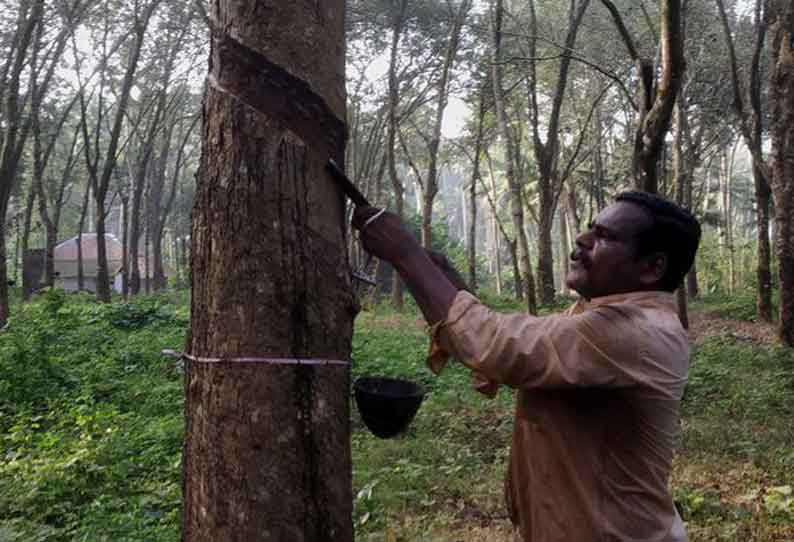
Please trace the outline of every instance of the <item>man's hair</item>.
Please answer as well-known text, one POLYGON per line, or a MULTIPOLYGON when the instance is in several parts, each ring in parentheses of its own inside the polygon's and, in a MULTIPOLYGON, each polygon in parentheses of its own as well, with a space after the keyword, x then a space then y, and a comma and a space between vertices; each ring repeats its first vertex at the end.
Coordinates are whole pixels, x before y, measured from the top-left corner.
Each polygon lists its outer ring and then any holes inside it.
POLYGON ((629 202, 643 207, 652 220, 652 224, 637 234, 635 239, 637 249, 636 258, 641 258, 655 252, 667 253, 667 267, 661 282, 662 289, 673 291, 678 287, 693 263, 701 236, 701 226, 697 219, 687 210, 659 195, 645 192, 629 191, 617 195, 616 201, 629 202))

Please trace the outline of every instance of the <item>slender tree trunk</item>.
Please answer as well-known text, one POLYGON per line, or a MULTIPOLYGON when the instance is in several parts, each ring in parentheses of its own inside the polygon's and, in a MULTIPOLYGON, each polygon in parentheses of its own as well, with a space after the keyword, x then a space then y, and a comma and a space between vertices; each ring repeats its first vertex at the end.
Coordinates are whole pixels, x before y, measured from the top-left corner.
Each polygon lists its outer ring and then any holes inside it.
POLYGON ((476 182, 473 177, 469 185, 469 196, 467 202, 467 207, 464 211, 467 217, 467 231, 468 229, 466 244, 468 279, 468 283, 475 292, 477 291, 476 246, 477 220, 477 199, 476 182))
MULTIPOLYGON (((677 103, 674 109, 673 118, 673 148, 672 161, 675 197, 676 202, 680 205, 684 207, 686 192, 686 179, 688 168, 686 162, 685 154, 683 151, 683 118, 685 109, 683 91, 679 91, 677 103)), ((676 292, 679 319, 684 329, 689 329, 689 325, 687 299, 686 290, 683 280, 679 285, 676 292)))
POLYGON ((356 303, 351 290, 345 249, 346 223, 344 197, 325 169, 329 157, 343 165, 345 144, 344 5, 343 1, 268 3, 265 19, 250 17, 261 3, 221 0, 212 4, 212 20, 225 22, 212 36, 209 77, 205 98, 201 164, 197 180, 191 240, 192 302, 188 352, 193 356, 226 360, 186 362, 186 425, 183 461, 183 541, 188 542, 247 542, 268 541, 347 542, 353 541, 350 436, 349 368, 344 365, 294 365, 295 359, 349 360, 356 303), (261 360, 241 361, 242 356, 261 360))
POLYGON ((179 253, 180 255, 180 266, 183 273, 182 277, 186 282, 190 278, 192 274, 188 263, 189 261, 189 256, 186 237, 182 236, 180 239, 180 245, 181 249, 179 253))
MULTIPOLYGON (((553 227, 555 210, 554 205, 550 200, 541 204, 539 209, 538 234, 537 240, 538 244, 538 266, 537 271, 540 302, 543 305, 551 305, 554 301, 555 294, 554 273, 554 262, 552 240, 552 231, 553 227)), ((547 198, 541 197, 541 201, 547 198)), ((550 193, 548 197, 552 197, 550 193)))
MULTIPOLYGON (((24 263, 28 258, 33 210, 35 203, 36 193, 32 186, 28 192, 24 213, 23 226, 23 230, 21 238, 21 261, 23 262, 22 271, 23 300, 29 300, 34 290, 38 286, 38 282, 33 285, 29 282, 31 278, 25 271, 25 267, 24 263)), ((19 265, 19 260, 17 258, 17 265, 19 265)))
POLYGON ((150 230, 147 226, 144 233, 144 265, 145 287, 146 294, 150 294, 151 290, 152 276, 151 270, 150 247, 150 230))
POLYGON ((794 154, 792 150, 794 146, 794 6, 790 1, 772 0, 770 16, 770 46, 772 61, 770 74, 772 151, 773 160, 772 185, 775 201, 776 235, 776 253, 779 267, 780 297, 778 331, 780 339, 786 346, 794 347, 794 154))
POLYGON ((24 94, 21 90, 23 73, 27 64, 29 48, 38 25, 42 24, 45 0, 33 0, 28 2, 17 2, 18 12, 16 29, 11 40, 6 63, 0 78, 0 115, 3 121, 3 129, 0 135, 0 236, 1 240, 0 245, 0 327, 5 324, 10 314, 8 291, 8 272, 6 258, 7 211, 10 198, 19 178, 18 169, 30 125, 23 117, 25 106, 24 94))
POLYGON ((501 238, 498 229, 496 214, 495 210, 492 210, 492 217, 491 221, 492 229, 492 260, 494 264, 494 272, 496 283, 496 289, 497 295, 501 296, 503 292, 502 268, 500 254, 500 240, 501 238))
POLYGON ((756 301, 756 313, 759 320, 765 322, 772 322, 772 282, 771 259, 771 248, 769 231, 770 219, 771 191, 764 174, 759 170, 758 165, 753 165, 753 173, 756 196, 756 223, 757 245, 757 256, 758 260, 756 274, 758 287, 756 301))
POLYGON ((139 294, 141 289, 140 246, 142 223, 142 218, 143 194, 146 182, 146 173, 151 155, 151 146, 148 146, 147 151, 144 152, 143 159, 139 162, 133 184, 132 202, 130 216, 129 248, 130 276, 129 292, 131 296, 135 296, 139 294))
POLYGON ((527 80, 530 123, 532 127, 532 143, 538 171, 537 188, 539 199, 538 226, 538 286, 541 305, 549 305, 554 302, 555 294, 552 231, 558 198, 565 180, 558 170, 558 163, 560 148, 559 134, 560 128, 559 124, 562 107, 566 94, 571 57, 570 53, 575 47, 579 28, 589 5, 589 0, 571 1, 569 7, 565 45, 562 51, 559 69, 553 90, 551 109, 547 121, 546 142, 542 141, 540 134, 540 120, 537 91, 536 57, 537 25, 534 0, 529 1, 530 23, 528 74, 527 80))
POLYGON ((151 244, 152 255, 151 270, 152 274, 150 278, 154 290, 164 289, 166 285, 166 279, 163 266, 163 241, 164 225, 166 217, 162 208, 167 164, 170 153, 173 130, 173 122, 165 128, 160 149, 156 163, 156 169, 149 188, 149 197, 147 198, 149 239, 151 244))
POLYGON ((769 0, 756 0, 754 8, 754 32, 755 40, 749 74, 745 92, 742 87, 733 37, 723 0, 716 0, 726 41, 734 99, 734 108, 745 143, 750 150, 756 198, 757 254, 758 262, 756 272, 758 285, 756 303, 756 316, 759 321, 772 322, 772 312, 771 250, 769 235, 771 192, 769 184, 771 174, 762 154, 762 129, 761 68, 760 59, 768 26, 766 7, 769 0))
POLYGON ((96 220, 97 262, 96 279, 96 292, 97 298, 100 302, 109 303, 111 300, 110 275, 107 260, 107 247, 105 233, 105 226, 106 214, 104 206, 104 196, 96 198, 96 209, 97 213, 96 220))
MULTIPOLYGON (((107 147, 105 150, 100 173, 100 159, 97 140, 95 144, 98 152, 91 158, 90 148, 91 143, 87 125, 87 108, 84 97, 81 96, 82 127, 84 134, 87 163, 96 203, 97 265, 97 285, 96 292, 98 301, 107 303, 112 299, 105 241, 106 197, 108 193, 111 178, 115 170, 122 126, 124 122, 147 29, 153 14, 162 0, 151 0, 145 7, 137 2, 135 4, 136 11, 132 31, 134 37, 126 64, 107 147)), ((103 57, 102 61, 106 66, 108 59, 103 57)), ((100 114, 99 123, 105 121, 100 114)), ((99 125, 95 133, 99 133, 99 125)))
POLYGON ((634 63, 638 74, 640 95, 639 104, 639 116, 635 133, 632 168, 637 188, 652 193, 658 192, 659 170, 659 162, 664 149, 664 139, 669 128, 675 102, 681 86, 685 69, 684 46, 684 37, 682 29, 682 0, 659 0, 660 24, 659 48, 661 53, 661 66, 658 70, 653 61, 641 57, 639 51, 627 29, 617 8, 611 0, 601 0, 612 16, 634 63))
POLYGON ((6 250, 5 227, 0 226, 0 299, 5 300, 5 302, 0 304, 0 323, 6 323, 10 315, 8 299, 8 273, 6 259, 6 250))
POLYGON ((720 172, 721 179, 723 219, 724 223, 723 238, 723 243, 727 252, 728 274, 728 289, 730 293, 735 293, 736 286, 735 246, 733 232, 733 218, 732 199, 731 195, 732 189, 733 165, 733 150, 725 149, 722 154, 720 172))
POLYGON ((130 263, 129 238, 129 199, 128 195, 121 195, 122 207, 122 266, 121 271, 122 291, 122 295, 125 300, 129 299, 130 292, 129 283, 129 279, 130 275, 129 271, 130 263))
MULTIPOLYGON (((408 0, 400 0, 392 22, 392 35, 388 76, 389 92, 389 102, 386 151, 388 164, 388 170, 394 193, 394 211, 402 219, 404 208, 404 189, 397 173, 395 151, 398 125, 399 89, 399 82, 397 76, 397 64, 399 52, 399 44, 403 29, 408 0)), ((403 308, 403 287, 398 273, 392 272, 391 301, 394 308, 400 312, 403 308)))
POLYGON ((560 274, 561 278, 560 282, 561 286, 561 293, 566 296, 569 293, 566 279, 569 269, 569 260, 570 244, 568 228, 568 222, 566 217, 567 211, 564 205, 559 210, 560 250, 560 261, 561 265, 560 270, 560 274))
POLYGON ((505 166, 510 195, 512 221, 516 239, 519 264, 519 273, 517 282, 522 285, 522 289, 526 297, 528 313, 537 314, 537 304, 535 294, 535 281, 532 273, 528 242, 524 227, 524 216, 521 186, 515 174, 515 165, 514 142, 508 126, 503 93, 502 82, 501 49, 503 6, 502 0, 494 0, 494 6, 492 10, 492 41, 491 46, 493 93, 497 119, 505 150, 505 166))
POLYGON ((450 74, 458 52, 462 26, 471 6, 471 0, 462 0, 457 11, 452 14, 451 28, 437 89, 437 100, 432 134, 430 138, 428 174, 422 196, 422 220, 421 237, 422 245, 428 249, 432 248, 432 214, 433 206, 438 190, 438 169, 437 165, 444 114, 448 103, 450 74))
POLYGON ((154 290, 161 290, 166 287, 167 281, 165 274, 163 262, 163 236, 155 234, 152 240, 152 286, 154 290))
POLYGON ((468 283, 473 290, 477 291, 476 258, 477 208, 477 184, 480 179, 480 168, 484 128, 485 107, 484 90, 482 87, 479 93, 479 110, 474 145, 474 151, 472 163, 472 173, 469 188, 468 209, 466 210, 468 227, 467 246, 468 283))
POLYGON ((83 291, 85 287, 85 278, 82 253, 82 235, 84 231, 86 218, 89 207, 89 203, 91 190, 91 185, 87 182, 78 226, 77 245, 77 285, 78 291, 83 291))
MULTIPOLYGON (((689 272, 687 275, 686 280, 687 290, 689 299, 695 299, 699 298, 699 288, 697 270, 697 259, 695 259, 689 272)), ((695 207, 693 199, 693 187, 694 165, 690 164, 689 174, 687 176, 685 180, 686 184, 686 207, 694 212, 695 207)))

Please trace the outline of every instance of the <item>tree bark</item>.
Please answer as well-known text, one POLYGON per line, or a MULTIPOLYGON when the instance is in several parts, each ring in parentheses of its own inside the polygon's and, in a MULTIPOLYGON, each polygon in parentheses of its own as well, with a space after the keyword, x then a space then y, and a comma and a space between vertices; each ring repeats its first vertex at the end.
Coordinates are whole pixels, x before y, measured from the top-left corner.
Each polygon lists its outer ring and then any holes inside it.
POLYGON ((559 215, 558 219, 560 234, 560 263, 561 291, 564 296, 569 293, 566 280, 569 270, 569 254, 571 250, 568 228, 567 211, 565 204, 559 209, 559 215))
MULTIPOLYGON (((399 83, 397 73, 397 64, 399 52, 399 44, 404 26, 408 0, 399 0, 392 22, 392 30, 388 76, 389 104, 386 148, 389 176, 394 192, 394 211, 402 219, 404 208, 404 189, 396 168, 396 142, 399 119, 398 120, 399 94, 399 83)), ((392 272, 391 301, 394 308, 400 312, 403 308, 403 287, 398 273, 392 272)))
POLYGON ((477 211, 477 184, 480 179, 480 168, 483 138, 485 110, 484 91, 481 87, 479 94, 479 111, 477 121, 477 130, 475 134, 474 149, 474 153, 472 159, 472 173, 469 188, 468 208, 466 209, 468 230, 466 250, 467 251, 468 283, 476 293, 477 287, 476 257, 477 211))
POLYGON ((130 264, 129 235, 129 196, 123 193, 120 198, 122 203, 122 268, 121 266, 122 297, 128 301, 130 294, 130 264))
POLYGON ((35 29, 42 23, 42 15, 44 8, 44 0, 35 0, 31 2, 20 2, 16 30, 12 39, 8 57, 0 81, 0 106, 4 128, 0 133, 0 237, 2 241, 0 245, 0 326, 5 324, 9 316, 8 281, 5 237, 7 233, 6 216, 10 198, 18 180, 17 171, 30 124, 23 119, 24 95, 20 90, 29 47, 33 39, 35 29))
POLYGON ((771 248, 769 230, 771 210, 770 212, 772 196, 766 173, 762 172, 759 164, 753 164, 753 175, 756 197, 756 226, 758 263, 757 261, 756 277, 758 288, 756 299, 756 315, 759 320, 765 322, 771 322, 773 309, 772 302, 772 293, 771 248))
POLYGON ((429 160, 428 171, 422 196, 422 217, 421 240, 423 246, 428 249, 432 249, 432 215, 433 205, 439 189, 438 184, 438 157, 440 146, 442 124, 449 97, 449 90, 450 74, 458 52, 462 27, 464 23, 472 4, 471 0, 462 0, 456 13, 450 8, 451 22, 451 28, 437 89, 436 105, 432 132, 429 143, 429 160))
MULTIPOLYGON (((681 206, 685 206, 686 196, 686 182, 688 167, 683 149, 683 136, 684 112, 685 108, 683 91, 680 91, 676 105, 674 109, 673 128, 673 146, 672 161, 675 197, 676 202, 681 206)), ((679 319, 684 329, 689 329, 689 322, 686 289, 683 280, 678 287, 676 293, 679 319)))
POLYGON ((775 203, 776 235, 776 252, 779 269, 779 285, 780 297, 778 331, 780 339, 786 346, 794 347, 794 152, 794 57, 794 6, 790 1, 772 0, 770 16, 770 48, 772 59, 770 74, 772 154, 773 159, 772 178, 772 188, 775 203))
POLYGON ((77 285, 78 291, 83 291, 85 287, 85 277, 82 253, 82 235, 84 231, 87 212, 88 212, 91 189, 91 183, 87 181, 78 225, 77 246, 77 285))
POLYGON ((769 235, 771 192, 769 184, 771 175, 770 169, 763 156, 761 81, 761 54, 768 27, 767 11, 764 6, 769 0, 756 0, 754 8, 754 29, 755 39, 752 59, 747 82, 742 84, 733 38, 723 0, 716 0, 726 41, 734 99, 733 106, 743 138, 751 156, 756 202, 756 224, 758 261, 756 272, 758 286, 756 301, 756 316, 759 321, 772 322, 771 249, 769 235))
POLYGON ((633 157, 633 172, 637 188, 652 193, 658 192, 658 171, 659 161, 663 151, 665 137, 670 125, 674 105, 685 73, 684 40, 681 23, 682 11, 681 0, 660 0, 660 30, 661 70, 657 81, 656 68, 651 60, 642 58, 617 9, 611 0, 600 0, 610 13, 633 61, 635 62, 639 79, 640 98, 638 123, 635 133, 633 157))
POLYGON ((344 7, 343 1, 262 3, 245 0, 221 0, 212 4, 213 29, 207 90, 204 99, 202 151, 193 216, 191 243, 192 300, 190 337, 186 348, 194 357, 225 358, 224 362, 190 361, 185 365, 186 429, 183 462, 183 540, 187 542, 326 541, 353 541, 349 406, 349 369, 344 366, 293 365, 265 362, 245 362, 237 357, 349 360, 355 308, 345 250, 346 223, 344 198, 325 169, 329 157, 343 165, 345 144, 344 7))
POLYGON ((492 209, 491 223, 492 239, 492 256, 491 256, 494 266, 494 272, 496 284, 496 291, 497 295, 501 296, 503 292, 502 267, 501 262, 500 238, 497 221, 496 210, 492 209))
POLYGON ((523 201, 521 193, 521 186, 515 174, 515 154, 513 138, 508 125, 503 92, 501 56, 502 50, 502 38, 503 0, 494 0, 491 11, 491 30, 492 38, 491 45, 492 75, 494 103, 499 130, 502 137, 505 151, 505 166, 510 195, 511 212, 518 256, 519 274, 517 281, 526 297, 527 309, 530 314, 537 314, 537 304, 535 292, 535 282, 532 272, 528 241, 524 228, 524 220, 523 201))
MULTIPOLYGON (((96 293, 98 301, 108 303, 111 299, 111 291, 105 240, 106 201, 110 182, 116 166, 120 136, 143 45, 145 35, 150 21, 161 0, 151 0, 140 13, 136 12, 134 24, 132 29, 133 41, 126 64, 111 129, 100 172, 100 158, 98 150, 98 140, 93 143, 98 152, 91 157, 91 139, 88 133, 87 106, 82 88, 80 101, 81 109, 81 123, 84 136, 87 167, 92 186, 96 212, 97 257, 96 293)), ((105 122, 100 112, 97 119, 97 129, 105 122)), ((109 58, 102 58, 103 68, 107 68, 109 58)), ((94 132, 98 139, 99 128, 94 132)), ((111 17, 108 12, 105 17, 111 17)), ((136 2, 136 9, 140 5, 136 2)), ((102 92, 100 89, 100 101, 102 92)))
POLYGON ((732 295, 736 289, 736 271, 735 242, 733 232, 733 210, 732 191, 734 163, 734 158, 736 146, 732 144, 730 149, 723 149, 721 153, 720 162, 720 170, 722 198, 722 203, 724 228, 722 241, 727 251, 728 275, 728 290, 732 295))
POLYGON ((6 323, 10 314, 8 300, 8 275, 6 253, 6 243, 4 231, 0 235, 0 262, 0 300, 5 300, 5 302, 0 304, 0 323, 6 323))
MULTIPOLYGON (((22 271, 23 300, 29 300, 34 290, 38 285, 38 280, 36 284, 32 284, 28 281, 31 279, 25 271, 25 263, 29 249, 29 243, 33 210, 35 204, 36 192, 33 187, 30 187, 27 196, 23 220, 23 229, 21 237, 21 251, 22 271)), ((18 258, 15 265, 19 266, 19 260, 18 258)))
POLYGON ((557 204, 565 179, 558 171, 560 118, 567 86, 572 52, 575 46, 579 28, 589 4, 589 0, 581 0, 578 4, 571 2, 569 7, 567 32, 552 98, 552 107, 548 118, 545 142, 541 139, 540 132, 541 122, 538 103, 536 59, 537 23, 534 4, 532 0, 529 3, 530 15, 529 64, 529 114, 532 131, 533 146, 538 172, 537 187, 539 199, 538 222, 538 282, 541 304, 548 305, 553 304, 555 295, 552 231, 557 204))

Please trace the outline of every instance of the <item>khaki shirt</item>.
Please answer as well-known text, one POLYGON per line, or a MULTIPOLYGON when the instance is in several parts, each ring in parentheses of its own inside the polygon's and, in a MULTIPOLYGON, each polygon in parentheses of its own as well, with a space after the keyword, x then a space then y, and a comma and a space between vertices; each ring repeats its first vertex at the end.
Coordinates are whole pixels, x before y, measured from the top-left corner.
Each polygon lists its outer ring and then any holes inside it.
POLYGON ((666 292, 636 292, 577 302, 563 314, 543 317, 520 314, 503 315, 491 311, 468 292, 460 291, 445 320, 434 327, 429 367, 438 372, 450 353, 474 371, 478 388, 491 396, 501 384, 518 390, 514 432, 506 481, 506 493, 509 515, 525 542, 629 542, 680 542, 687 539, 668 488, 674 449, 680 437, 679 408, 687 377, 689 350, 687 335, 678 320, 674 296, 666 292))

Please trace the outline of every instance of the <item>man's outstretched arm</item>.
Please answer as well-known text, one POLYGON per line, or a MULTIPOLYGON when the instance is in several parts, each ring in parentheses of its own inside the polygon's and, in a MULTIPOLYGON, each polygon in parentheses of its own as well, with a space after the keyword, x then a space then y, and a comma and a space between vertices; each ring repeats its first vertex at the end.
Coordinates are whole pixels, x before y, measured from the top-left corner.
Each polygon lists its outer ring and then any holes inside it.
POLYGON ((460 278, 455 272, 449 276, 442 270, 444 257, 436 255, 432 257, 418 242, 396 214, 384 212, 367 225, 367 220, 373 217, 380 210, 370 207, 357 207, 353 216, 353 226, 359 230, 364 249, 376 256, 391 263, 397 271, 411 293, 428 323, 432 325, 445 318, 459 290, 465 288, 465 284, 456 284, 460 278), (437 265, 433 258, 440 260, 441 265, 437 265))

